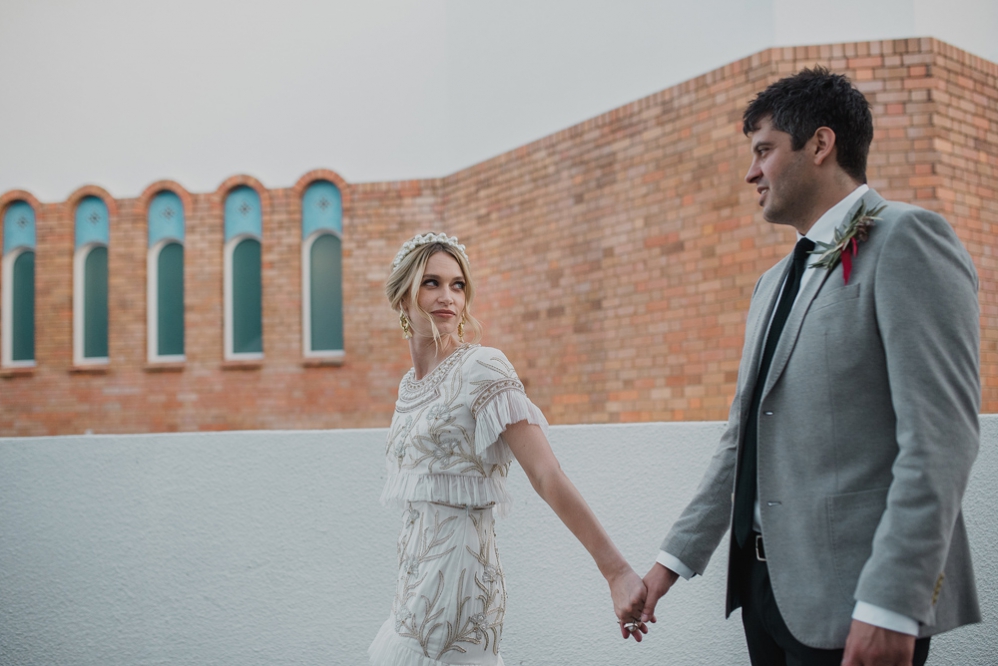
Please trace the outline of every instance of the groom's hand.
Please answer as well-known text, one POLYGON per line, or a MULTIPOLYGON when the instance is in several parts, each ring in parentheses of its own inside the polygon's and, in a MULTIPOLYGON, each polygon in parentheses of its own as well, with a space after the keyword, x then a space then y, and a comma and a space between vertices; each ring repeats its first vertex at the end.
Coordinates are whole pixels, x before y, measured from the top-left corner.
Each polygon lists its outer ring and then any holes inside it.
POLYGON ((641 617, 641 622, 655 622, 656 618, 654 614, 655 608, 659 599, 666 594, 679 577, 677 573, 656 562, 643 579, 647 590, 645 605, 641 617))
POLYGON ((845 647, 842 666, 911 666, 913 661, 915 637, 875 626, 853 619, 845 647))

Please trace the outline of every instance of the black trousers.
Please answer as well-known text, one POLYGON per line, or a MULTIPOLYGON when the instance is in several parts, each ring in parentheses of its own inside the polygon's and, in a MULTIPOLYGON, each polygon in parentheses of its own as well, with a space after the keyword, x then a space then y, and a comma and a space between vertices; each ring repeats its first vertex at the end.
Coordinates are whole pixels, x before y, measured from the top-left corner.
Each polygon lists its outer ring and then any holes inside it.
MULTIPOLYGON (((756 557, 754 536, 743 549, 736 549, 738 559, 737 574, 742 611, 742 619, 752 666, 840 666, 844 649, 827 650, 809 647, 796 639, 790 632, 785 623, 774 599, 767 564, 756 557)), ((923 666, 928 656, 930 638, 916 639, 913 666, 923 666)))

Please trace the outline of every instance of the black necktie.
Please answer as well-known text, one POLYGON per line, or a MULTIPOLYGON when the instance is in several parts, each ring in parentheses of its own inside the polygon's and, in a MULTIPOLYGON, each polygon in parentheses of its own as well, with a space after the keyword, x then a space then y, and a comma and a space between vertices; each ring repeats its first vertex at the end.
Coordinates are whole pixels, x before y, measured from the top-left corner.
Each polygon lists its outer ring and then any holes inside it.
POLYGON ((795 248, 792 262, 785 279, 783 289, 768 331, 748 414, 736 486, 733 524, 735 537, 739 547, 744 547, 753 528, 753 516, 757 490, 757 466, 758 420, 763 390, 778 341, 796 299, 809 254, 815 247, 815 243, 807 238, 801 238, 795 248))

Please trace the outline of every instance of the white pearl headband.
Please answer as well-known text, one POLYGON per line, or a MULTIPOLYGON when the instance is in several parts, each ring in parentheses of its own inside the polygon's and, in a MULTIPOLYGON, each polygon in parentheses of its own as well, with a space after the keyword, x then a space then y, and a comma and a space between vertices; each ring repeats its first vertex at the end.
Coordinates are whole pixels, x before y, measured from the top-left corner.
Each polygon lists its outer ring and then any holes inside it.
POLYGON ((406 256, 420 246, 429 244, 438 243, 452 247, 456 249, 467 262, 468 260, 464 245, 459 243, 457 237, 453 236, 448 237, 445 233, 429 233, 421 235, 417 235, 404 243, 395 258, 392 264, 393 273, 399 266, 406 256))

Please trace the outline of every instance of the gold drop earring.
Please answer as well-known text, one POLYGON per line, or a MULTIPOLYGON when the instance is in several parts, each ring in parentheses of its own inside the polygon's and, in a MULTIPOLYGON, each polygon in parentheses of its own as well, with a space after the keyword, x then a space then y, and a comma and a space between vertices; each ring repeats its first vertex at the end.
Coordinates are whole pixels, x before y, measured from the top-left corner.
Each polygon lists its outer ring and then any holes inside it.
POLYGON ((400 324, 403 334, 403 338, 407 340, 412 338, 412 331, 410 327, 410 323, 405 314, 404 311, 400 311, 400 317, 399 315, 400 324))
POLYGON ((462 319, 457 328, 458 335, 460 343, 464 344, 464 328, 466 319, 464 315, 462 315, 462 319))

